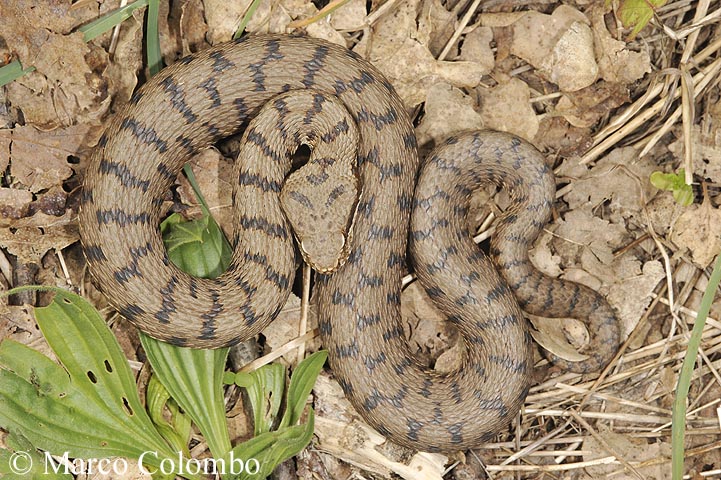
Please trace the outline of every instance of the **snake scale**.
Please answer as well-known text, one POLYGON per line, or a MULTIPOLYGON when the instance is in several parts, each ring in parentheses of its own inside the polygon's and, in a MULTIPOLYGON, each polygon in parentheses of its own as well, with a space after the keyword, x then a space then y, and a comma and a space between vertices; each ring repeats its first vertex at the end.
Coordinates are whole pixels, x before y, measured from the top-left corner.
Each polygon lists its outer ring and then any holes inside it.
MULTIPOLYGON (((110 121, 87 168, 80 210, 81 239, 95 280, 121 314, 146 333, 177 345, 202 348, 227 346, 258 334, 278 313, 288 297, 296 266, 293 236, 278 200, 295 146, 287 141, 322 144, 345 125, 329 123, 325 132, 316 134, 302 121, 292 129, 282 124, 290 108, 281 94, 306 89, 314 100, 296 117, 311 117, 329 105, 341 104, 359 134, 354 158, 362 193, 357 201, 347 261, 332 274, 318 275, 316 286, 320 331, 332 367, 347 397, 370 425, 399 444, 430 452, 467 449, 491 438, 516 415, 529 388, 532 365, 531 341, 518 302, 531 314, 580 318, 587 323, 590 337, 589 359, 576 363, 553 359, 564 368, 582 372, 603 367, 613 356, 619 344, 619 326, 611 306, 597 293, 578 284, 547 278, 530 266, 527 249, 549 218, 555 187, 554 178, 540 153, 524 141, 503 133, 475 132, 451 138, 430 155, 421 170, 412 124, 391 85, 374 67, 353 52, 316 39, 259 34, 183 58, 148 81, 110 121), (230 268, 214 280, 189 277, 170 263, 157 228, 164 196, 188 157, 247 125, 265 103, 275 121, 246 128, 244 140, 251 159, 236 162, 234 182, 235 220, 234 252, 230 268), (419 365, 408 350, 400 320, 400 288, 408 251, 424 289, 462 333, 467 348, 461 369, 444 375, 419 365), (489 180, 509 187, 514 203, 500 219, 490 247, 496 269, 470 238, 467 225, 469 195, 478 184, 489 180)), ((323 153, 314 163, 332 164, 334 160, 323 153)), ((320 183, 325 173, 313 176, 320 183)))

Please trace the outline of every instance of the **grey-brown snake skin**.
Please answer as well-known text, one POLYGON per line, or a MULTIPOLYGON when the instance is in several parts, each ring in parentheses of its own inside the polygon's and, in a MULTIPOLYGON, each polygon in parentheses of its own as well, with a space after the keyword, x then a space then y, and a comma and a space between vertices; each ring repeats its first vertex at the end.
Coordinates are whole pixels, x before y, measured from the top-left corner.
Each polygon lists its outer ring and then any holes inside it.
MULTIPOLYGON (((415 185, 419 164, 414 133, 402 104, 389 83, 375 68, 352 52, 318 40, 283 36, 255 36, 209 49, 179 61, 153 78, 112 118, 87 170, 80 214, 81 237, 93 277, 121 314, 151 336, 182 346, 217 348, 254 336, 272 320, 286 302, 296 266, 292 235, 277 201, 294 147, 281 144, 268 130, 249 128, 244 137, 260 160, 236 162, 234 259, 227 272, 215 280, 192 278, 170 264, 158 230, 161 201, 188 157, 245 126, 264 104, 287 90, 310 88, 342 103, 359 129, 358 173, 362 190, 353 228, 354 239, 348 261, 333 274, 318 276, 319 327, 332 367, 347 397, 370 425, 396 442, 418 450, 451 451, 472 447, 495 436, 518 412, 529 387, 532 364, 531 342, 518 301, 530 314, 579 318, 586 322, 590 335, 589 360, 574 363, 553 359, 565 369, 583 372, 600 368, 613 358, 619 343, 619 325, 611 307, 599 294, 581 285, 547 278, 530 266, 527 249, 547 222, 555 189, 554 178, 540 153, 527 143, 505 133, 477 132, 451 138, 428 158, 415 185), (418 365, 407 347, 400 321, 400 286, 405 267, 407 239, 414 269, 425 290, 463 334, 467 349, 461 369, 442 375, 418 365), (498 221, 491 247, 495 269, 469 237, 466 218, 471 190, 489 180, 509 187, 515 203, 498 221)), ((313 132, 294 132, 297 139, 313 132)))

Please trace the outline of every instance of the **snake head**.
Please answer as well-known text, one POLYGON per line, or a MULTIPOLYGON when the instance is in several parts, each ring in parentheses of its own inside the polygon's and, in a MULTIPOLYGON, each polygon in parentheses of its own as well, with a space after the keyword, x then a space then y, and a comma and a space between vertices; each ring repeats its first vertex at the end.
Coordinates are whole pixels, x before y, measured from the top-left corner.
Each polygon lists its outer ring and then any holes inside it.
POLYGON ((319 273, 325 274, 332 273, 343 265, 349 256, 352 237, 352 225, 358 203, 359 193, 359 182, 352 168, 338 165, 338 162, 315 162, 311 159, 305 166, 288 176, 280 193, 281 206, 292 228, 304 261, 319 273))

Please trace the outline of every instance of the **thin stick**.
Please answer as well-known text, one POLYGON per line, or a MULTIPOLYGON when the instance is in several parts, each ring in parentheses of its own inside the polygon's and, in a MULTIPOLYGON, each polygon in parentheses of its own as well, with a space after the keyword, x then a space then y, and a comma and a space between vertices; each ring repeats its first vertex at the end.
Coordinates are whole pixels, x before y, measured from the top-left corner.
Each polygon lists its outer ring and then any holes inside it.
MULTIPOLYGON (((303 287, 301 300, 299 330, 299 336, 303 336, 307 332, 310 289, 311 277, 311 269, 308 264, 304 262, 303 269, 303 287)), ((302 343, 298 348, 298 363, 304 358, 305 352, 305 343, 302 343)))

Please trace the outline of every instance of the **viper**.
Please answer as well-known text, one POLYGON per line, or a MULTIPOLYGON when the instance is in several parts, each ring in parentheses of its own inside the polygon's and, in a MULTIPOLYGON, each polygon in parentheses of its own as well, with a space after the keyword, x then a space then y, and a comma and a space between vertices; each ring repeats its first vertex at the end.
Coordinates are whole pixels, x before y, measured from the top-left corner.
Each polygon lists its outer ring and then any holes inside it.
POLYGON ((553 358, 560 367, 584 373, 607 364, 618 349, 620 328, 613 310, 602 296, 585 286, 544 276, 529 263, 528 248, 549 220, 555 189, 554 177, 543 156, 530 144, 512 135, 490 131, 472 132, 447 139, 420 164, 412 123, 391 84, 369 63, 351 51, 316 39, 278 35, 259 35, 216 46, 180 60, 151 79, 111 119, 86 169, 80 216, 81 238, 93 278, 120 313, 145 333, 178 346, 218 349, 256 335, 276 316, 287 299, 296 267, 294 235, 307 260, 331 251, 342 259, 325 259, 315 286, 320 332, 334 372, 347 397, 370 425, 397 443, 421 450, 453 451, 473 447, 495 435, 517 414, 528 390, 533 366, 531 341, 521 307, 533 315, 575 317, 587 323, 590 339, 586 360, 577 363, 553 358), (158 229, 164 197, 187 158, 245 127, 243 148, 234 170, 234 253, 228 270, 216 279, 193 278, 170 263, 158 229), (444 375, 417 363, 406 342, 400 318, 401 278, 407 269, 406 253, 424 290, 462 334, 466 349, 459 370, 444 375), (513 204, 497 221, 489 260, 470 238, 467 217, 471 192, 488 181, 510 188, 513 204), (293 230, 284 212, 295 204, 320 205, 322 213, 314 214, 328 230, 314 239, 293 230), (292 155, 301 143, 313 148, 308 170, 287 181, 292 155), (342 140, 343 152, 335 154, 328 148, 342 140), (323 184, 342 177, 342 187, 323 184), (293 92, 300 92, 302 99, 294 102, 293 92), (284 205, 278 197, 286 189, 284 205), (332 172, 342 164, 344 173, 332 172))

